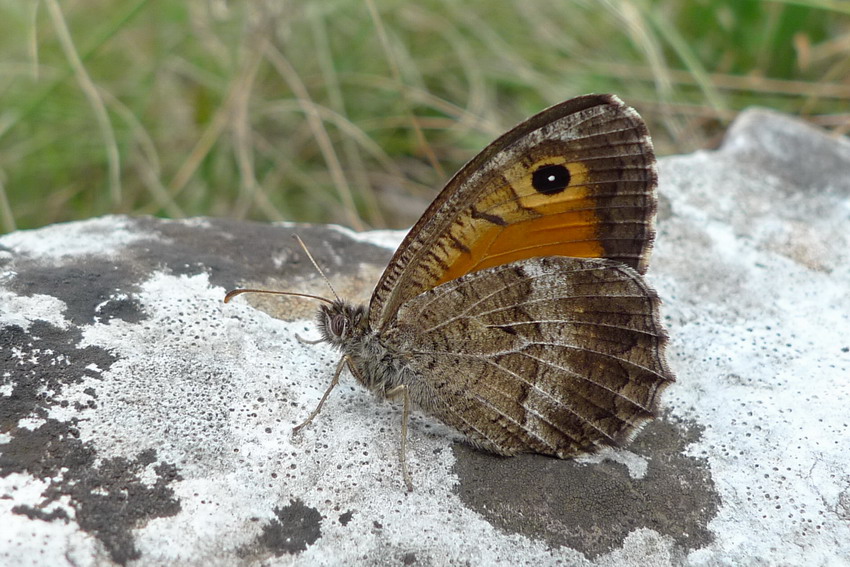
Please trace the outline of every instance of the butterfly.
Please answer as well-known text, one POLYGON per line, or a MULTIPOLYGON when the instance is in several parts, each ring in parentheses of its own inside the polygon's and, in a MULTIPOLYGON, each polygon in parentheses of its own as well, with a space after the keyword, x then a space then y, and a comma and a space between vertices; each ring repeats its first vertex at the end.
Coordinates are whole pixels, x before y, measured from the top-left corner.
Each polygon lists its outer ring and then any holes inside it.
MULTIPOLYGON (((612 95, 585 95, 557 104, 526 120, 491 143, 453 177, 406 236, 377 283, 368 306, 310 296, 323 301, 316 319, 322 339, 343 353, 330 384, 315 410, 295 431, 309 424, 318 414, 346 367, 361 384, 381 398, 401 399, 403 407, 400 456, 403 479, 409 491, 413 487, 406 463, 407 422, 413 405, 459 431, 475 447, 505 456, 531 452, 565 459, 606 446, 621 446, 657 414, 660 394, 675 379, 665 360, 666 334, 659 317, 659 297, 644 280, 655 232, 657 169, 647 127, 637 112, 612 95)), ((233 290, 225 300, 248 290, 233 290)))

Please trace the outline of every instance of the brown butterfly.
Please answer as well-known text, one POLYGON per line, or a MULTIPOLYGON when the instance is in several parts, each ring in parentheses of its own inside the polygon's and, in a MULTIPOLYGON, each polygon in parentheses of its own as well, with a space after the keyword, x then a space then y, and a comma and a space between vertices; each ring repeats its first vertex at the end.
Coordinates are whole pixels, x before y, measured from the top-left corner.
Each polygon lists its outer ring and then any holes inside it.
MULTIPOLYGON (((323 339, 342 351, 343 357, 318 407, 296 431, 312 421, 337 383, 344 367, 348 367, 357 380, 380 397, 403 400, 401 463, 405 484, 413 490, 405 459, 406 430, 411 402, 464 434, 473 445, 504 456, 528 452, 567 458, 607 445, 620 446, 657 413, 659 394, 674 378, 665 361, 666 335, 658 316, 659 298, 643 279, 654 235, 657 175, 654 155, 647 129, 637 112, 612 95, 586 95, 550 107, 507 132, 469 162, 450 181, 405 238, 377 284, 368 306, 321 298, 317 324, 323 339)), ((225 300, 248 290, 233 290, 225 300)))

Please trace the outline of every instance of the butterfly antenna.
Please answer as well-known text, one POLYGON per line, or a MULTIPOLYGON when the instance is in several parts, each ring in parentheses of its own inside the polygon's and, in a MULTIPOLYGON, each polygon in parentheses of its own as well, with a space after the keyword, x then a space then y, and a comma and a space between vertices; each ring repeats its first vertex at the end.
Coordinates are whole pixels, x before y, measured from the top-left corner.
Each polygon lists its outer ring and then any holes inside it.
POLYGON ((333 287, 331 283, 314 258, 301 238, 297 234, 293 234, 293 237, 296 239, 315 268, 324 280, 330 289, 335 298, 339 301, 340 299, 338 295, 333 287))
POLYGON ((327 298, 319 296, 293 292, 260 289, 248 288, 240 288, 229 291, 225 296, 224 302, 227 303, 236 296, 245 293, 263 293, 267 294, 291 296, 302 297, 319 300, 333 305, 333 301, 327 298))

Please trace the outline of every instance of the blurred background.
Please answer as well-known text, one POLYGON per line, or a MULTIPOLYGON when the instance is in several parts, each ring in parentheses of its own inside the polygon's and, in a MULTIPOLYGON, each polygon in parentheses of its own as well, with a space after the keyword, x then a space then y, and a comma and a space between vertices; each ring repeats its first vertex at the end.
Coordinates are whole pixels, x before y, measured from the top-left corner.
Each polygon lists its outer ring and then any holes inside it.
POLYGON ((659 156, 715 147, 728 124, 743 108, 758 105, 802 116, 841 137, 850 129, 850 2, 843 0, 526 0, 511 2, 487 0, 252 0, 244 3, 221 0, 0 0, 0 233, 111 213, 146 214, 175 218, 202 215, 263 220, 335 222, 357 229, 410 226, 452 173, 503 131, 547 106, 588 92, 614 92, 640 111, 649 124, 659 156))

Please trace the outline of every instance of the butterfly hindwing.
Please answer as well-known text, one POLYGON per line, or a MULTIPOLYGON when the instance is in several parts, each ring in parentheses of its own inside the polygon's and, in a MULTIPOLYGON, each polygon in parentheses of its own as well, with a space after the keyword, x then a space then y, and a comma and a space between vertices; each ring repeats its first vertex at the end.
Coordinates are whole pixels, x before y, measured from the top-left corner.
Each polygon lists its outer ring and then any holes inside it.
POLYGON ((658 298, 633 269, 609 260, 551 257, 525 260, 472 273, 421 294, 403 305, 383 338, 387 345, 406 353, 408 363, 422 378, 422 382, 410 385, 423 408, 485 448, 505 455, 531 451, 565 458, 601 445, 618 445, 655 413, 660 390, 672 379, 663 354, 666 337, 658 319, 658 298))
POLYGON ((370 307, 370 324, 382 330, 402 304, 422 292, 471 272, 532 257, 559 256, 614 259, 644 273, 654 233, 653 220, 656 204, 655 190, 657 182, 654 156, 645 125, 636 112, 611 95, 589 95, 567 101, 541 112, 496 140, 456 174, 404 240, 377 285, 370 307))

